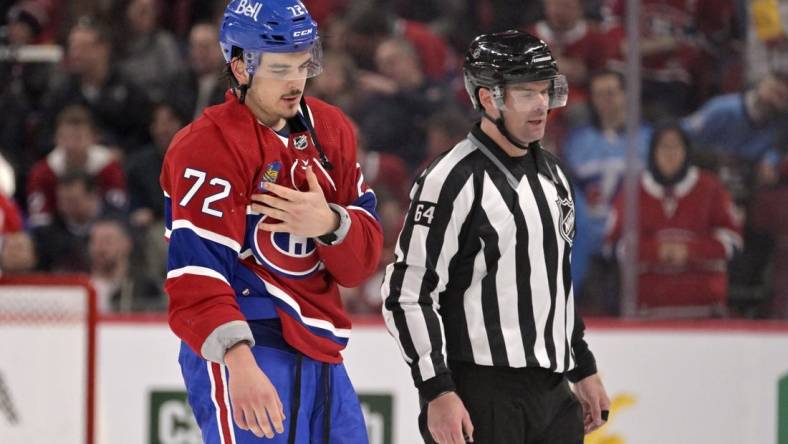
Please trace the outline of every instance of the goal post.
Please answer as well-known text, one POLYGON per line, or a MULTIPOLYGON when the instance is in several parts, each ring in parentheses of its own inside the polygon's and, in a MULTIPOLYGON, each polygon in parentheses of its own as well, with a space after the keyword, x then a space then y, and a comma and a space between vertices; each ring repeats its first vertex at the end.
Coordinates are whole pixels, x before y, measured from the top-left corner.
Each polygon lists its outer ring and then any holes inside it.
POLYGON ((96 330, 97 317, 95 292, 86 276, 29 275, 0 278, 0 436, 3 443, 30 443, 94 444, 95 432, 96 330))

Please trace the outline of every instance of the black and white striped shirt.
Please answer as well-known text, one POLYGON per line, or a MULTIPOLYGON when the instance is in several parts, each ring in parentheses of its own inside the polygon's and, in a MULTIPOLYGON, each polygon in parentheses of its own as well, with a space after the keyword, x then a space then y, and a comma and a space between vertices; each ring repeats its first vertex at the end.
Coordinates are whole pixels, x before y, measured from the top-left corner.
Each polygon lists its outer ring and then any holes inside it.
POLYGON ((594 359, 583 338, 584 325, 575 310, 570 273, 571 242, 574 236, 574 207, 569 182, 553 156, 540 149, 532 149, 523 157, 510 157, 487 136, 477 124, 466 139, 439 158, 420 176, 411 192, 411 205, 395 250, 395 262, 388 266, 382 289, 384 317, 389 331, 397 340, 422 396, 428 400, 453 387, 447 359, 500 367, 540 367, 567 374, 571 380, 578 380, 596 372, 594 359))

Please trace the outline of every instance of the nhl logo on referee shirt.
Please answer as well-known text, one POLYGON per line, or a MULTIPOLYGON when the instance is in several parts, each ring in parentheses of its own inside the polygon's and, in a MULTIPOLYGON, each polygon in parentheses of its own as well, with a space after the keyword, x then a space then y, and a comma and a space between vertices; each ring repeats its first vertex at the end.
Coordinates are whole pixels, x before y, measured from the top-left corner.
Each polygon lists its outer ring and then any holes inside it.
POLYGON ((305 135, 298 135, 293 141, 293 145, 295 149, 300 150, 304 150, 308 147, 308 143, 307 136, 305 135))
POLYGON ((559 230, 561 235, 565 241, 572 245, 576 230, 575 229, 575 213, 574 202, 569 198, 560 199, 560 197, 556 202, 560 211, 559 226, 559 230))

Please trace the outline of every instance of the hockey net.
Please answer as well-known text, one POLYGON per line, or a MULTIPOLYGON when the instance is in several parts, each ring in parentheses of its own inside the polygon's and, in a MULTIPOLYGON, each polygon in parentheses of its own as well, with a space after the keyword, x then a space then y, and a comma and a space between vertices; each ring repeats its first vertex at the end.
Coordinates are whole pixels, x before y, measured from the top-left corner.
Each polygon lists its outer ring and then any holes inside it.
POLYGON ((86 278, 82 277, 0 277, 0 442, 10 444, 58 443, 63 444, 92 444, 94 423, 95 342, 96 314, 95 293, 86 278))

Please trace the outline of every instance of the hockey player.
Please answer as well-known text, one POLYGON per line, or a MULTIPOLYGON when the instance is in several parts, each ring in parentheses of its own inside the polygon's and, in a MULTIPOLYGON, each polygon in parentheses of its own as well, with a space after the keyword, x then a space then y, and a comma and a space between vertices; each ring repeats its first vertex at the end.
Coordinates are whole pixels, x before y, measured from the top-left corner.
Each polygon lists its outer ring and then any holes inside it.
POLYGON ((313 98, 302 98, 306 79, 321 72, 321 53, 317 25, 299 0, 234 0, 225 8, 219 40, 234 87, 221 105, 207 108, 199 118, 176 135, 165 158, 161 176, 169 242, 169 258, 166 290, 170 298, 169 319, 171 328, 183 341, 179 359, 192 408, 206 443, 367 443, 366 429, 358 401, 342 362, 341 351, 347 343, 351 325, 343 310, 337 285, 355 287, 375 271, 382 246, 382 235, 375 209, 375 195, 366 185, 356 161, 356 141, 348 119, 336 108, 313 98))

